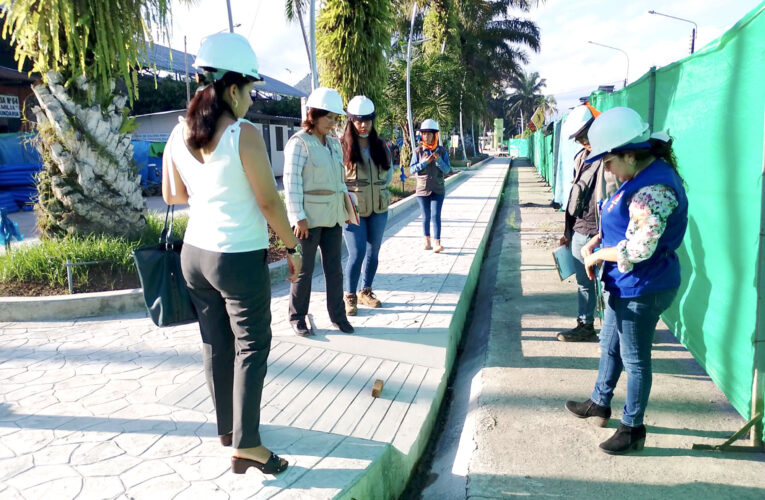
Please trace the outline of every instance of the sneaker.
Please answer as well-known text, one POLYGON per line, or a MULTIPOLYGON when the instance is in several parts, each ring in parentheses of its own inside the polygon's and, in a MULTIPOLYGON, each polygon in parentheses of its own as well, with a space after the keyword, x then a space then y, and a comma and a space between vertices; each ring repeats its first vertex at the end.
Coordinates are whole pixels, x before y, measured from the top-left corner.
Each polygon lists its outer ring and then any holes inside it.
POLYGON ((371 287, 364 288, 359 294, 358 301, 362 304, 368 306, 368 307, 377 308, 381 307, 381 300, 377 299, 375 295, 372 291, 371 287))
POLYGON ((305 337, 312 335, 312 333, 309 329, 304 318, 298 320, 294 320, 290 322, 293 330, 298 336, 305 337))
POLYGON ((358 308, 357 305, 357 295, 350 293, 344 295, 345 311, 347 316, 353 316, 357 315, 358 308))
POLYGON ((581 322, 581 320, 577 320, 577 326, 569 330, 558 333, 557 340, 564 342, 597 341, 598 337, 593 324, 591 323, 586 324, 581 322))
POLYGON ((593 417, 594 424, 600 427, 605 427, 611 415, 611 408, 600 406, 589 399, 584 402, 566 401, 565 407, 570 413, 579 418, 588 418, 593 417))
POLYGON ((439 243, 437 243, 434 250, 434 253, 441 253, 444 249, 444 247, 439 243))

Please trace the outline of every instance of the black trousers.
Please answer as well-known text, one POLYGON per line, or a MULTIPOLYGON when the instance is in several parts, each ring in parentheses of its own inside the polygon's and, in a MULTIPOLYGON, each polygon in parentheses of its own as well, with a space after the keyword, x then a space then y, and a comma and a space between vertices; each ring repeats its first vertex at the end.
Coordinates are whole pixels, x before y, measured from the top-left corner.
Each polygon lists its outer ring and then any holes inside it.
POLYGON ((331 322, 338 322, 346 318, 343 300, 342 270, 341 261, 342 228, 339 224, 333 227, 318 227, 309 229, 309 236, 305 239, 300 239, 303 251, 303 266, 297 280, 291 284, 290 293, 289 316, 290 322, 305 318, 308 312, 317 247, 320 251, 326 287, 327 309, 331 322))
POLYGON ((261 399, 271 341, 270 280, 266 259, 266 250, 237 253, 223 253, 208 251, 184 244, 181 256, 182 271, 198 314, 203 346, 203 359, 206 378, 216 412, 218 435, 224 435, 233 431, 233 448, 245 448, 261 446, 259 427, 261 399))

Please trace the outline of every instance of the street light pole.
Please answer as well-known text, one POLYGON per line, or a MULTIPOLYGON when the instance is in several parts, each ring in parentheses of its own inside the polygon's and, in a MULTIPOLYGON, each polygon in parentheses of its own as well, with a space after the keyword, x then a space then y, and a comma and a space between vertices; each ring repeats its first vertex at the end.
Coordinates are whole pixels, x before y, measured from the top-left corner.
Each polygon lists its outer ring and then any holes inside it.
POLYGON ((229 30, 232 34, 234 32, 234 28, 233 24, 231 6, 230 4, 230 0, 226 0, 228 14, 229 30))
POLYGON ((693 24, 695 26, 692 30, 690 52, 690 54, 693 54, 695 49, 695 41, 698 28, 697 24, 693 21, 686 19, 666 14, 658 12, 653 10, 648 11, 649 14, 658 15, 689 23, 693 24))
POLYGON ((588 43, 608 48, 614 50, 616 50, 624 54, 627 60, 627 64, 626 75, 624 81, 624 87, 626 87, 628 82, 629 68, 629 58, 627 53, 623 50, 619 48, 607 45, 592 41, 588 41, 588 43))
POLYGON ((417 3, 414 1, 412 12, 410 30, 407 53, 406 89, 407 105, 407 118, 409 125, 410 147, 413 153, 415 145, 414 125, 413 122, 411 104, 410 76, 411 54, 413 31, 417 9, 417 3))

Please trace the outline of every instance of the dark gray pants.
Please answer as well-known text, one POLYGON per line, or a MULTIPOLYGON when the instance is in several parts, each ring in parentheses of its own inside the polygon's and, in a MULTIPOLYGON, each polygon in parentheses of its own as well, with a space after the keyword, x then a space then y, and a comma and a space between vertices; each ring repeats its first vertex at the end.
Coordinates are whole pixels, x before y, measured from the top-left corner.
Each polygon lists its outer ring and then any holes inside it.
POLYGON ((266 259, 266 250, 237 253, 221 253, 204 250, 185 244, 181 256, 182 271, 198 314, 203 346, 203 360, 206 378, 216 412, 218 435, 224 435, 233 431, 233 448, 245 448, 261 446, 259 430, 260 405, 271 340, 270 280, 266 259))
POLYGON ((303 250, 303 266, 297 280, 291 284, 290 293, 289 315, 290 321, 295 321, 305 318, 308 312, 317 247, 320 251, 326 287, 327 309, 331 322, 338 322, 346 318, 343 300, 342 270, 341 263, 342 228, 339 224, 333 227, 318 227, 309 229, 309 235, 307 239, 299 239, 303 250))

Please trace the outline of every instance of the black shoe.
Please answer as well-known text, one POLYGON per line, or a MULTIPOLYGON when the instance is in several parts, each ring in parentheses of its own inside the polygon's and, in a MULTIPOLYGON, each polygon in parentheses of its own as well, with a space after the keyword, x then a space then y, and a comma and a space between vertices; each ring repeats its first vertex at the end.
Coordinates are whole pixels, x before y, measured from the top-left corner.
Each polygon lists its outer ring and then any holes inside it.
POLYGON ((628 453, 632 451, 639 451, 643 449, 646 436, 646 429, 644 425, 636 427, 631 427, 620 423, 619 427, 613 436, 599 445, 600 449, 605 453, 613 455, 620 455, 628 453))
POLYGON ((592 323, 585 324, 580 321, 582 320, 577 320, 577 327, 558 333, 557 338, 559 341, 566 342, 571 342, 594 341, 598 340, 597 334, 592 323))
POLYGON ((598 426, 605 427, 611 415, 611 408, 600 406, 589 399, 584 402, 567 401, 564 406, 570 413, 579 418, 588 418, 593 417, 593 422, 598 426))
POLYGON ((347 319, 343 319, 337 322, 333 322, 332 324, 343 333, 351 333, 355 332, 353 326, 349 323, 347 319))
POLYGON ((298 320, 294 320, 290 322, 293 329, 295 333, 299 336, 304 337, 312 335, 311 331, 308 328, 305 319, 300 319, 298 320))

